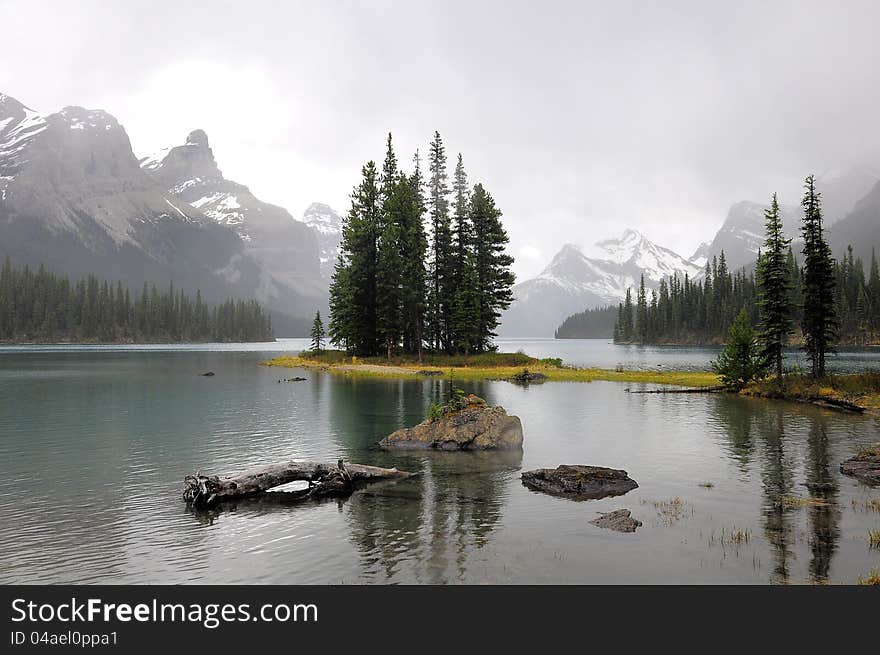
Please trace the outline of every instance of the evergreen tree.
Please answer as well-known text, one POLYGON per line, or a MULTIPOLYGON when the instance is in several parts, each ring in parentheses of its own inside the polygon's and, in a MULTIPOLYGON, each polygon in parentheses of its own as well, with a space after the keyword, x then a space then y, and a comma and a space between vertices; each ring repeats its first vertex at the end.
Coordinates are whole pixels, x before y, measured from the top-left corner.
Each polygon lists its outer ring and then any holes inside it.
POLYGON ((774 367, 778 382, 782 382, 784 348, 792 329, 791 311, 789 306, 790 298, 789 265, 787 259, 787 253, 790 240, 784 237, 777 195, 774 192, 769 209, 765 210, 765 252, 759 257, 757 279, 759 294, 760 322, 760 339, 762 346, 762 354, 768 364, 774 367))
POLYGON ((377 330, 377 298, 378 242, 382 215, 377 170, 374 162, 370 161, 362 169, 362 181, 352 192, 352 206, 343 224, 340 252, 330 289, 330 336, 333 343, 344 344, 346 350, 360 354, 372 354, 376 352, 379 341, 377 330))
POLYGON ((637 295, 636 314, 635 330, 636 336, 640 343, 648 343, 648 310, 645 286, 644 275, 642 275, 637 295))
POLYGON ((761 353, 756 334, 750 323, 749 318, 745 310, 741 310, 734 321, 729 330, 726 346, 712 363, 712 368, 721 378, 723 384, 729 388, 740 389, 753 380, 761 377, 765 366, 765 361, 761 353))
POLYGON ((630 342, 634 339, 633 320, 633 307, 631 289, 627 288, 623 308, 623 320, 624 320, 621 332, 624 342, 630 342))
POLYGON ((438 351, 448 347, 448 336, 454 281, 452 269, 452 232, 448 205, 447 160, 444 146, 439 132, 435 131, 434 138, 430 145, 429 154, 429 193, 428 198, 432 240, 430 266, 431 283, 428 313, 433 348, 438 351))
POLYGON ((814 176, 810 175, 805 180, 805 191, 802 203, 804 212, 802 229, 804 262, 803 279, 803 305, 802 328, 804 339, 804 348, 810 358, 812 375, 817 378, 824 376, 826 353, 833 349, 837 335, 837 321, 835 309, 835 288, 834 265, 830 250, 823 233, 820 194, 816 191, 814 176))
POLYGON ((405 247, 402 232, 412 218, 413 196, 409 180, 401 174, 391 189, 386 205, 385 223, 380 240, 377 285, 377 328, 379 340, 384 346, 386 355, 389 359, 402 342, 405 328, 404 311, 404 289, 406 282, 403 276, 404 269, 403 258, 405 247))
POLYGON ((470 215, 473 228, 473 252, 478 294, 479 312, 475 318, 476 324, 474 329, 477 337, 474 347, 477 351, 494 350, 493 340, 501 312, 509 306, 513 299, 512 287, 516 278, 510 269, 514 259, 504 251, 509 239, 500 221, 502 213, 496 206, 494 200, 481 184, 476 184, 473 189, 470 201, 470 215))
POLYGON ((473 239, 469 208, 469 193, 466 173, 464 169, 462 155, 459 154, 454 174, 453 183, 454 204, 453 208, 452 233, 453 254, 450 268, 452 273, 455 293, 452 299, 452 313, 449 340, 451 350, 467 352, 476 347, 477 336, 471 325, 474 316, 479 312, 478 295, 474 286, 477 280, 473 252, 473 239))
POLYGON ((321 353, 323 350, 323 346, 325 334, 323 322, 321 318, 320 311, 317 311, 314 318, 311 330, 311 351, 315 353, 321 353))

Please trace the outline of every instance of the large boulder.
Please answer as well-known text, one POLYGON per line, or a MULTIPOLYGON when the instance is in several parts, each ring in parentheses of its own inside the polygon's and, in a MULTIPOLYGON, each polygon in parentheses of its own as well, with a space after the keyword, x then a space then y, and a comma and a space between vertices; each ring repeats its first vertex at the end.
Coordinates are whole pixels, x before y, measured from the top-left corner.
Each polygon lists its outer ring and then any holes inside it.
POLYGON ((427 449, 450 450, 521 450, 523 441, 522 424, 517 416, 509 416, 501 406, 492 407, 479 404, 470 404, 462 410, 446 414, 433 420, 429 419, 412 428, 405 428, 398 430, 381 440, 378 445, 384 449, 427 449))
POLYGON ((585 500, 622 495, 638 487, 637 483, 629 477, 626 471, 602 467, 581 465, 561 465, 554 469, 539 469, 523 472, 521 476, 523 484, 532 489, 577 500, 585 500))
POLYGON ((843 474, 855 477, 864 482, 873 485, 880 485, 880 443, 879 443, 865 449, 856 455, 846 460, 840 464, 840 470, 843 474))

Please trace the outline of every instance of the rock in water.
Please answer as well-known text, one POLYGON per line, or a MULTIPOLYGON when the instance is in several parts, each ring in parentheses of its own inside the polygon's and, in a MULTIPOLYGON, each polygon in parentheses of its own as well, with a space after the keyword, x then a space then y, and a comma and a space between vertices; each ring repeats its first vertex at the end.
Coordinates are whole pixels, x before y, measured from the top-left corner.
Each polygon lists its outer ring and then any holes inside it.
POLYGON ((621 532, 634 532, 638 527, 642 526, 642 522, 632 518, 630 510, 626 509, 620 509, 607 513, 603 513, 597 518, 589 522, 599 527, 613 530, 621 532))
POLYGON ((581 465, 561 465, 554 469, 538 469, 522 473, 522 483, 532 489, 577 500, 599 499, 604 497, 622 495, 638 487, 637 483, 629 477, 626 471, 602 467, 581 465))
POLYGON ((880 442, 868 448, 840 464, 840 470, 843 474, 855 477, 861 481, 873 485, 880 485, 880 442))
POLYGON ((427 420, 412 428, 405 428, 398 430, 381 440, 378 445, 384 449, 427 449, 450 450, 518 450, 522 448, 523 436, 521 422, 517 416, 509 416, 501 406, 490 407, 473 403, 460 411, 445 415, 441 418, 434 420, 427 420))

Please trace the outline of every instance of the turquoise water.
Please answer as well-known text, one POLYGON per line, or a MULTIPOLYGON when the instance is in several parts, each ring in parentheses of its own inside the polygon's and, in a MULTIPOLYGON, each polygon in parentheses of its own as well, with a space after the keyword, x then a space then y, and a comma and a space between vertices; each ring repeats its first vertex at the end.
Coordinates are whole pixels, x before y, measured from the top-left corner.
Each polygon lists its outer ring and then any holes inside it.
MULTIPOLYGON (((838 473, 839 462, 878 438, 878 419, 840 414, 809 407, 720 395, 635 395, 615 383, 550 383, 525 389, 503 382, 483 382, 468 388, 522 418, 525 440, 522 456, 465 453, 393 454, 373 450, 373 443, 396 428, 421 421, 430 402, 446 390, 443 381, 354 380, 308 371, 269 369, 257 364, 279 349, 296 350, 302 341, 266 345, 175 347, 37 347, 0 349, 0 504, 4 528, 0 534, 0 582, 165 583, 690 583, 851 582, 880 564, 880 551, 868 547, 867 530, 880 528, 880 515, 863 504, 880 493, 838 473), (182 477, 190 472, 227 473, 250 465, 292 458, 337 459, 405 468, 424 475, 394 484, 375 485, 347 499, 290 505, 267 499, 243 502, 207 514, 189 511, 180 498, 182 477), (641 487, 621 497, 578 503, 529 491, 518 480, 521 469, 581 463, 625 468, 641 487), (645 524, 634 534, 617 534, 588 524, 597 512, 626 507, 645 524), (823 506, 787 507, 776 502, 783 495, 823 497, 823 506), (279 377, 307 376, 305 383, 278 383, 279 377)), ((631 351, 602 342, 516 341, 502 348, 603 366, 613 358, 636 367, 696 362, 701 349, 631 351)), ((874 354, 851 354, 852 360, 870 367, 874 354)))

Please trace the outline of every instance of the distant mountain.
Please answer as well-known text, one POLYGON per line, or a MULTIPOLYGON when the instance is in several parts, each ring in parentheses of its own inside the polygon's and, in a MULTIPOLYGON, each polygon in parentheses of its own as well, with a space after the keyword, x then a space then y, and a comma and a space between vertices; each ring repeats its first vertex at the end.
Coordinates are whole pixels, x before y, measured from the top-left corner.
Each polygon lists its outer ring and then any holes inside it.
POLYGON ((846 250, 849 245, 853 246, 855 256, 862 258, 865 265, 869 265, 874 250, 880 258, 880 182, 878 182, 856 205, 850 214, 830 227, 827 234, 835 257, 840 258, 846 250))
POLYGON ((331 282, 339 251, 339 246, 342 236, 342 219, 338 213, 326 204, 314 203, 305 210, 302 221, 316 232, 320 251, 320 269, 322 278, 327 282, 331 282))
POLYGON ((283 208, 263 202, 254 196, 247 186, 226 179, 218 167, 206 133, 200 129, 189 134, 184 144, 170 148, 140 161, 141 168, 173 197, 194 207, 218 224, 235 230, 243 242, 245 252, 260 264, 265 272, 258 294, 259 299, 271 306, 302 316, 312 316, 317 308, 326 311, 327 285, 321 277, 318 238, 314 231, 293 217, 283 208))
POLYGON ((537 277, 514 286, 515 301, 503 316, 499 333, 503 336, 550 337, 565 318, 584 309, 617 303, 625 297, 626 289, 637 286, 643 273, 648 287, 656 288, 660 280, 674 274, 695 276, 700 273, 701 268, 672 251, 653 243, 636 230, 626 230, 619 239, 605 239, 596 244, 602 255, 598 257, 588 257, 575 245, 567 243, 537 277))
POLYGON ((75 276, 93 273, 138 288, 145 280, 164 286, 170 282, 192 291, 200 288, 206 299, 221 300, 231 297, 253 298, 266 281, 265 271, 246 251, 243 241, 235 231, 218 225, 201 212, 169 194, 139 167, 124 129, 107 112, 72 106, 48 115, 39 114, 9 96, 0 94, 0 260, 8 256, 15 265, 47 265, 50 270, 75 276))
MULTIPOLYGON (((719 256, 723 249, 729 267, 733 270, 754 264, 758 252, 764 241, 764 214, 767 204, 743 201, 732 205, 722 226, 707 249, 698 253, 708 259, 719 256)), ((827 225, 831 226, 853 211, 857 204, 880 180, 877 173, 866 167, 856 167, 841 174, 829 173, 817 178, 816 187, 822 195, 823 214, 827 225)), ((797 246, 802 215, 802 211, 798 203, 781 206, 784 230, 797 246)), ((692 260, 697 261, 696 255, 692 260)))
POLYGON ((689 261, 700 267, 704 267, 709 258, 711 250, 711 242, 703 242, 694 252, 689 259, 689 261))

